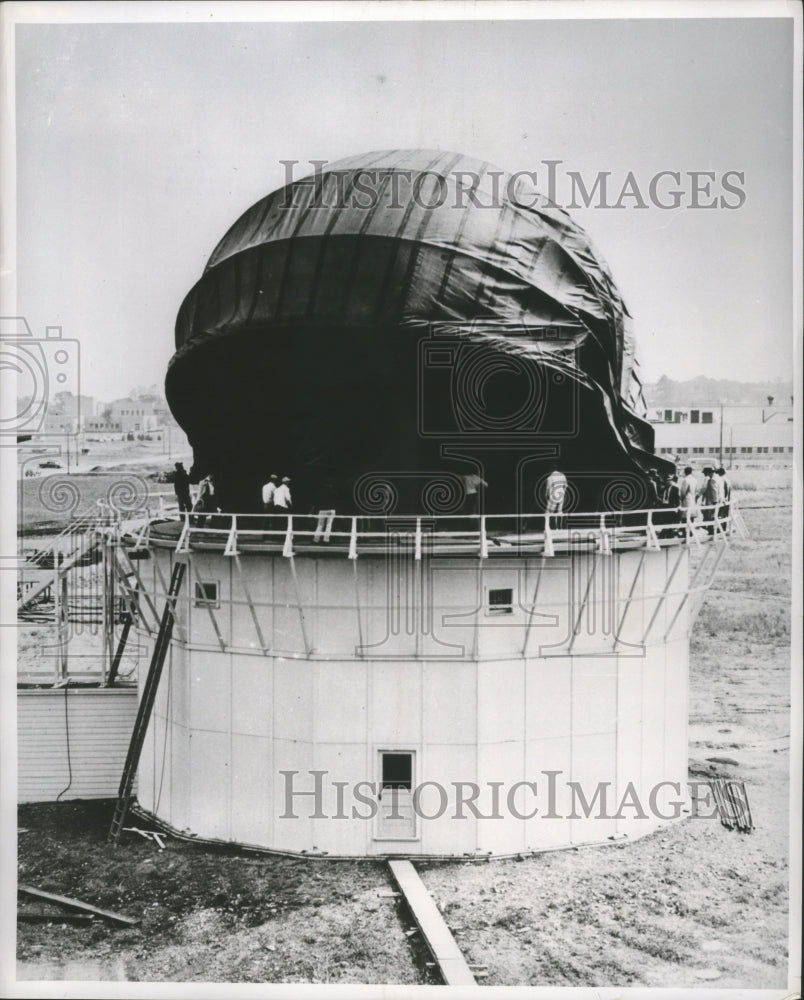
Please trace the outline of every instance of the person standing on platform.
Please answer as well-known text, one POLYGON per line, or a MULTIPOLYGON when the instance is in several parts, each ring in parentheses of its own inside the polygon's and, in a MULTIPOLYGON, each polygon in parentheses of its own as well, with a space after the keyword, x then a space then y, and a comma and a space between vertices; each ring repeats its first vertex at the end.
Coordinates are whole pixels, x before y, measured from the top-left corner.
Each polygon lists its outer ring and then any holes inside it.
POLYGON ((290 485, 291 481, 290 477, 283 477, 279 486, 274 493, 274 509, 277 513, 284 514, 290 514, 292 510, 292 498, 290 490, 290 485))
POLYGON ((201 528, 206 527, 208 520, 208 516, 218 511, 215 499, 213 484, 211 476, 207 476, 200 482, 198 494, 193 510, 197 514, 204 515, 195 518, 195 526, 201 528))
POLYGON ((563 511, 568 485, 567 477, 554 465, 546 482, 546 510, 549 526, 553 527, 553 515, 557 520, 556 526, 561 528, 563 511))
POLYGON ((696 498, 698 490, 697 481, 693 473, 692 467, 686 466, 684 469, 684 475, 680 481, 679 485, 680 501, 682 509, 690 512, 690 517, 694 520, 694 513, 696 509, 696 498))
POLYGON ((180 512, 190 512, 193 507, 190 490, 190 479, 189 475, 181 462, 176 462, 174 466, 173 480, 174 490, 178 503, 180 512))
POLYGON ((705 478, 704 483, 699 492, 699 497, 703 510, 703 517, 709 534, 714 534, 714 522, 720 495, 720 485, 712 467, 708 466, 703 469, 705 478))
POLYGON ((675 509, 681 505, 680 490, 677 474, 666 474, 664 486, 664 501, 668 507, 675 509))
POLYGON ((651 509, 656 509, 663 503, 663 485, 658 475, 658 471, 654 468, 650 468, 648 472, 649 505, 651 509))
POLYGON ((488 483, 475 473, 467 474, 462 476, 464 487, 464 504, 463 513, 476 515, 481 513, 480 494, 480 490, 487 488, 488 483))
MULTIPOLYGON (((664 477, 660 497, 661 501, 666 511, 657 512, 654 516, 654 523, 664 525, 678 525, 681 504, 680 491, 677 475, 672 473, 668 473, 664 477)), ((660 537, 673 537, 678 529, 665 528, 660 533, 660 537)), ((679 533, 683 535, 683 528, 679 533)))
POLYGON ((317 501, 313 507, 312 513, 317 514, 317 522, 312 542, 329 541, 329 537, 334 521, 337 505, 337 488, 331 478, 326 478, 318 491, 317 501))
POLYGON ((272 474, 262 488, 262 497, 263 509, 267 514, 274 510, 274 502, 275 494, 277 489, 278 479, 277 475, 272 474))

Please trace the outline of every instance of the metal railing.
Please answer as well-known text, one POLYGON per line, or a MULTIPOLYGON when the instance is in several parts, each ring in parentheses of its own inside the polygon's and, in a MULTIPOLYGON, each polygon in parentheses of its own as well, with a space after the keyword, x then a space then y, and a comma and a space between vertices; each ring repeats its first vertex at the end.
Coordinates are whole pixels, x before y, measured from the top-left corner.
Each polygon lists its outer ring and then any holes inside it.
POLYGON ((411 549, 417 561, 426 552, 472 554, 484 559, 494 554, 539 553, 547 557, 563 552, 593 548, 603 554, 622 549, 658 550, 670 545, 703 545, 706 541, 727 540, 734 531, 744 533, 736 502, 691 508, 658 508, 624 511, 517 514, 373 515, 344 515, 327 509, 314 514, 183 512, 170 509, 160 497, 160 510, 153 515, 149 513, 128 536, 135 538, 134 550, 141 550, 152 544, 172 546, 179 555, 197 547, 219 549, 228 557, 250 550, 281 551, 285 557, 292 557, 296 550, 346 552, 349 559, 356 559, 361 552, 379 552, 393 548, 411 549))

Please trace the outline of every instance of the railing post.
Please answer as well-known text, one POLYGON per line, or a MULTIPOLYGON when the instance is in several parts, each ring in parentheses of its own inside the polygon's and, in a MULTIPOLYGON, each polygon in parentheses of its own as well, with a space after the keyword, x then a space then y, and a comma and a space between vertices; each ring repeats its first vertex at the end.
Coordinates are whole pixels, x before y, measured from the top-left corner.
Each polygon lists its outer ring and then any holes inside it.
POLYGON ((357 547, 357 518, 352 516, 351 523, 351 528, 348 558, 354 560, 358 558, 357 547))
POLYGON ((647 548, 653 551, 660 551, 660 547, 658 539, 652 519, 653 511, 649 509, 647 520, 647 531, 646 548, 647 548))
POLYGON ((722 536, 724 540, 728 542, 728 536, 723 527, 720 512, 722 505, 716 505, 713 512, 713 517, 715 528, 713 535, 713 537, 717 537, 718 533, 722 536))
POLYGON ((232 513, 232 523, 223 554, 225 556, 238 556, 237 541, 237 515, 232 513))
POLYGON ((147 548, 147 538, 150 527, 150 519, 147 519, 143 525, 137 537, 134 548, 134 551, 140 551, 143 549, 147 548))
POLYGON ((421 524, 421 518, 417 517, 416 522, 415 545, 415 561, 421 561, 422 547, 421 524))
POLYGON ((601 512, 600 519, 600 525, 599 550, 602 555, 611 555, 611 549, 609 532, 606 527, 605 518, 606 517, 605 512, 601 512))
POLYGON ((550 524, 550 513, 545 514, 544 529, 544 557, 553 557, 555 554, 552 532, 550 524))
POLYGON ((480 519, 480 556, 484 559, 488 557, 488 542, 486 530, 486 516, 482 515, 480 519))
POLYGON ((702 546, 692 520, 693 508, 687 508, 687 517, 688 535, 692 538, 696 545, 696 548, 700 550, 702 546))
POLYGON ((175 554, 184 554, 189 552, 190 515, 185 510, 184 515, 184 525, 175 549, 175 554))
POLYGON ((287 530, 284 543, 283 552, 283 556, 287 558, 293 558, 293 553, 292 543, 293 541, 293 529, 292 524, 293 518, 293 514, 288 514, 288 521, 287 530))

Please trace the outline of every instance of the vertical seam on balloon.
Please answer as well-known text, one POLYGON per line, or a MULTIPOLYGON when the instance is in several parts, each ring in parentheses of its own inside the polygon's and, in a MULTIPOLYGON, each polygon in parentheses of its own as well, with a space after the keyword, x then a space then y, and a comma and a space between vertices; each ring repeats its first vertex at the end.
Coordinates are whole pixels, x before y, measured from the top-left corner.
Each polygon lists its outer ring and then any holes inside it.
MULTIPOLYGON (((418 262, 419 253, 416 248, 422 239, 425 233, 430 220, 429 214, 425 210, 411 243, 413 248, 407 266, 404 278, 400 285, 403 295, 410 284, 418 262)), ((400 242, 404 240, 404 232, 416 201, 411 200, 396 239, 400 242)), ((417 177, 430 172, 448 154, 440 153, 435 159, 428 164, 425 170, 417 172, 417 177)), ((443 174, 448 174, 462 158, 461 154, 454 154, 449 157, 448 164, 443 170, 443 174)))
POLYGON ((275 310, 275 316, 278 321, 281 317, 287 284, 286 279, 289 267, 289 263, 293 255, 293 244, 312 209, 315 202, 320 195, 330 174, 321 174, 310 189, 311 193, 307 205, 301 212, 295 228, 287 241, 287 246, 280 279, 278 283, 280 291, 275 310))
MULTIPOLYGON (((362 258, 360 251, 360 244, 356 242, 350 263, 348 276, 342 301, 342 314, 347 313, 349 306, 349 302, 360 262, 362 258)), ((387 170, 383 183, 383 194, 391 178, 395 175, 396 167, 403 162, 407 154, 407 150, 393 150, 394 154, 399 154, 395 162, 391 163, 387 170)), ((386 266, 386 272, 378 285, 379 291, 377 300, 382 301, 390 270, 386 266)), ((374 219, 376 214, 373 210, 367 216, 360 228, 359 235, 363 236, 374 219)), ((378 309, 375 305, 375 315, 379 314, 378 309)))
MULTIPOLYGON (((475 178, 470 193, 468 208, 463 212, 459 226, 454 238, 454 249, 446 264, 437 296, 436 301, 442 304, 449 279, 451 276, 458 248, 471 212, 475 208, 471 197, 476 191, 488 168, 488 163, 482 163, 480 172, 475 178)), ((459 186, 456 181, 456 195, 459 186)))
MULTIPOLYGON (((501 210, 499 214, 491 247, 495 248, 498 244, 503 230, 504 223, 507 224, 510 217, 509 231, 502 248, 507 251, 513 232, 515 220, 515 214, 512 210, 508 200, 504 198, 501 202, 501 210)), ((480 266, 480 279, 477 285, 474 296, 478 312, 487 304, 483 300, 488 297, 488 281, 491 276, 491 268, 497 266, 492 262, 487 260, 484 266, 480 266)))
MULTIPOLYGON (((339 219, 337 212, 333 212, 321 237, 321 241, 311 286, 309 299, 305 315, 309 316, 313 312, 318 292, 318 285, 323 267, 323 263, 332 232, 339 219)), ((353 190, 359 175, 362 171, 368 169, 382 161, 383 155, 374 157, 352 171, 348 187, 344 189, 344 201, 348 198, 353 190)), ((360 228, 359 235, 363 234, 374 215, 376 208, 366 212, 366 217, 360 228)), ((382 183, 387 184, 387 177, 382 183)))
MULTIPOLYGON (((382 280, 379 284, 380 291, 375 308, 375 317, 382 316, 391 277, 394 270, 394 266, 399 255, 399 249, 404 240, 401 235, 414 208, 412 199, 404 210, 401 225, 391 238, 393 245, 393 250, 389 257, 382 280)), ((429 171, 440 160, 443 154, 439 153, 437 157, 429 162, 425 170, 429 171)), ((404 282, 401 286, 404 290, 404 282)))

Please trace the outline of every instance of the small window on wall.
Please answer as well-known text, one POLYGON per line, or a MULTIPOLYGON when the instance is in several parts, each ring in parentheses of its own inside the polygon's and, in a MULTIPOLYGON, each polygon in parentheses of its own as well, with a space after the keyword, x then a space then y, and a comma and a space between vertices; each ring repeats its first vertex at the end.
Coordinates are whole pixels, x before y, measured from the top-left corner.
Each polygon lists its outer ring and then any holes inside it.
POLYGON ((701 415, 701 422, 705 424, 709 424, 713 423, 713 415, 712 411, 703 411, 701 415))
POLYGON ((392 788, 411 790, 413 785, 413 755, 409 752, 382 752, 381 757, 382 770, 381 779, 381 790, 392 788))
POLYGON ((690 410, 690 423, 699 423, 700 419, 700 412, 697 410, 690 410))
POLYGON ((217 581, 196 581, 194 585, 194 605, 197 607, 219 607, 219 586, 217 581))
POLYGON ((488 604, 487 615, 504 615, 513 613, 513 592, 512 588, 500 588, 496 589, 489 589, 488 594, 488 604))

